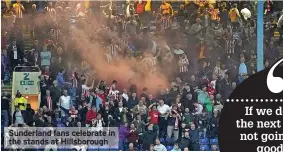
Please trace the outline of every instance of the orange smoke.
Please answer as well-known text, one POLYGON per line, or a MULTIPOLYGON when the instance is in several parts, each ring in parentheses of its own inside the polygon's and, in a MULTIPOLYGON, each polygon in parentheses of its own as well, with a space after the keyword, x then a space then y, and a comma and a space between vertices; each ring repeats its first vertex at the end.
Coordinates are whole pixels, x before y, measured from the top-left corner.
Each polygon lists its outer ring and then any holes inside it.
MULTIPOLYGON (((91 36, 96 35, 95 33, 97 28, 101 27, 101 23, 96 22, 96 16, 88 14, 84 17, 86 18, 83 25, 82 24, 83 28, 78 28, 74 27, 70 29, 71 33, 70 37, 61 34, 61 38, 65 39, 66 38, 74 40, 76 49, 84 60, 90 65, 98 76, 103 79, 109 84, 114 80, 118 80, 118 88, 124 88, 128 89, 129 85, 128 80, 132 79, 133 83, 137 85, 140 94, 142 88, 147 87, 150 93, 154 93, 162 88, 169 86, 167 76, 161 73, 157 72, 153 74, 149 72, 143 75, 139 72, 134 71, 133 66, 135 65, 139 66, 140 62, 135 60, 129 59, 123 59, 121 58, 115 62, 113 58, 110 64, 106 61, 105 48, 100 42, 91 42, 91 36)), ((39 27, 44 27, 48 24, 54 24, 53 20, 48 16, 43 14, 34 18, 33 24, 39 27)), ((66 22, 60 22, 61 31, 66 31, 67 28, 69 28, 69 20, 66 22)), ((56 18, 63 18, 67 17, 70 12, 66 11, 58 11, 56 14, 62 16, 56 18)), ((112 31, 108 33, 103 33, 103 35, 111 39, 115 35, 112 31)), ((24 18, 25 22, 29 21, 29 17, 24 18)), ((100 16, 102 14, 95 14, 100 16)), ((77 3, 72 4, 75 6, 77 3)))
POLYGON ((119 84, 118 85, 119 88, 129 88, 128 79, 132 79, 135 84, 137 85, 139 92, 146 86, 150 92, 154 93, 162 88, 168 86, 168 81, 165 75, 163 75, 160 73, 153 73, 155 74, 148 73, 143 77, 140 73, 133 70, 133 66, 139 64, 138 61, 121 59, 117 61, 111 60, 115 63, 107 63, 105 53, 105 48, 101 47, 103 46, 97 42, 91 42, 88 36, 88 33, 81 29, 73 28, 72 31, 72 39, 76 42, 76 46, 79 50, 84 60, 90 64, 90 65, 101 78, 107 80, 108 84, 112 82, 112 80, 117 80, 119 84))

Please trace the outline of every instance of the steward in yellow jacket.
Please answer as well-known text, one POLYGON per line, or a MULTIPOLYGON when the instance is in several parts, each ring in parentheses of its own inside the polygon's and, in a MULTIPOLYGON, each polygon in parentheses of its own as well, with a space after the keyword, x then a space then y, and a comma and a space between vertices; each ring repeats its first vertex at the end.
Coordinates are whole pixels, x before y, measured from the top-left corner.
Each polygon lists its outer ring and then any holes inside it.
POLYGON ((14 105, 15 107, 19 107, 19 108, 21 111, 26 110, 27 104, 27 100, 18 92, 16 95, 15 99, 14 100, 14 105))

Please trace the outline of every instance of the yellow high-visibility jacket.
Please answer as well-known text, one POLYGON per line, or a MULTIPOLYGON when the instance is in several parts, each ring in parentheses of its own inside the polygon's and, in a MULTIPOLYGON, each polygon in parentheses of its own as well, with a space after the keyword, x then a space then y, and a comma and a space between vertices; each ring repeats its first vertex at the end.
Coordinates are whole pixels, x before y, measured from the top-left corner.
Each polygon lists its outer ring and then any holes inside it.
POLYGON ((14 100, 14 106, 19 106, 19 109, 22 110, 26 110, 27 102, 27 100, 23 97, 17 98, 17 96, 14 100))

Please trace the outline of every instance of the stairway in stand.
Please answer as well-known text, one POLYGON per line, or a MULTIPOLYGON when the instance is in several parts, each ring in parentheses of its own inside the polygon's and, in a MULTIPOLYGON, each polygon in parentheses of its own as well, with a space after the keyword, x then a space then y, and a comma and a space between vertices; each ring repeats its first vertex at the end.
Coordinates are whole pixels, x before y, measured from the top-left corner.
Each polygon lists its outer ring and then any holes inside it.
POLYGON ((11 95, 12 93, 12 85, 10 84, 5 84, 5 86, 2 86, 1 84, 1 92, 6 92, 11 95))
MULTIPOLYGON (((23 31, 25 31, 24 34, 24 46, 25 44, 24 50, 28 50, 32 47, 33 43, 33 41, 30 35, 30 32, 25 30, 23 31)), ((12 79, 10 83, 6 84, 3 86, 1 84, 1 91, 4 92, 6 91, 7 92, 10 94, 12 94, 12 79)))
POLYGON ((25 31, 24 36, 24 37, 25 50, 27 50, 31 49, 31 48, 33 44, 34 43, 32 39, 29 31, 25 31))

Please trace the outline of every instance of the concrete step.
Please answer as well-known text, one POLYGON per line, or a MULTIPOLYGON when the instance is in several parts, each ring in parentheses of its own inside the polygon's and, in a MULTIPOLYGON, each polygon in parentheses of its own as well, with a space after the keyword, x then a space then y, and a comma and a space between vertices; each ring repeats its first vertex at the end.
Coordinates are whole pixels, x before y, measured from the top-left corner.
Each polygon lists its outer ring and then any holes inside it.
POLYGON ((12 85, 8 84, 4 86, 1 86, 1 91, 4 92, 9 92, 7 93, 12 94, 12 85))
POLYGON ((33 40, 31 39, 29 31, 25 31, 24 36, 25 48, 23 49, 27 50, 31 48, 33 44, 33 40))

